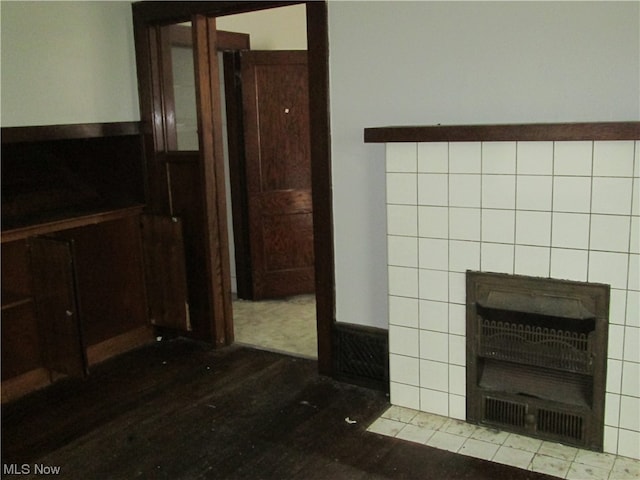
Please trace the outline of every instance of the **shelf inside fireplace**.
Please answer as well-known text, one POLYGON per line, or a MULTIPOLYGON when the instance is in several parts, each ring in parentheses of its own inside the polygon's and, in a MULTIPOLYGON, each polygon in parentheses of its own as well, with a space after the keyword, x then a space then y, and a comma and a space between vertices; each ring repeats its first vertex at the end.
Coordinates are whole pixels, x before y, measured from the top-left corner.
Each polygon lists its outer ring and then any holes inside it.
POLYGON ((525 397, 531 397, 554 402, 573 405, 580 407, 591 408, 591 400, 593 396, 593 381, 590 375, 570 374, 533 366, 527 366, 508 362, 486 359, 481 362, 478 386, 486 391, 503 392, 525 397))

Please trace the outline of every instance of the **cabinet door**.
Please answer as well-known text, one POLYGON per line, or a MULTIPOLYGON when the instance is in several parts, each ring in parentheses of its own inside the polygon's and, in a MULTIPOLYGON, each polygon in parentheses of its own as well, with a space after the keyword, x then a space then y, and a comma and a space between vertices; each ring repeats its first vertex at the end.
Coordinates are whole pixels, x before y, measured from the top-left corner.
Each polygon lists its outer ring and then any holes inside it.
POLYGON ((144 264, 150 321, 153 325, 185 331, 191 330, 187 292, 186 272, 182 230, 182 224, 179 218, 157 215, 143 215, 141 220, 144 257, 144 264))
POLYGON ((30 257, 33 280, 33 289, 37 314, 43 365, 52 371, 73 376, 85 376, 88 372, 85 347, 82 332, 80 311, 76 289, 76 278, 74 266, 73 244, 72 240, 44 237, 30 238, 30 257))

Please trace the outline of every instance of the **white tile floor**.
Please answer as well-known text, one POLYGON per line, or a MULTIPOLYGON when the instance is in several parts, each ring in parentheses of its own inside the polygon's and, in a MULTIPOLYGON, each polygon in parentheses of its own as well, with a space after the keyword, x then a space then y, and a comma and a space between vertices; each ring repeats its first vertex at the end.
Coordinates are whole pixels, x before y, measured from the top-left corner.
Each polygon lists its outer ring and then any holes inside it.
POLYGON ((458 420, 396 406, 392 406, 379 418, 369 426, 368 431, 466 455, 570 480, 640 480, 640 461, 624 457, 585 450, 515 434, 473 425, 458 420))

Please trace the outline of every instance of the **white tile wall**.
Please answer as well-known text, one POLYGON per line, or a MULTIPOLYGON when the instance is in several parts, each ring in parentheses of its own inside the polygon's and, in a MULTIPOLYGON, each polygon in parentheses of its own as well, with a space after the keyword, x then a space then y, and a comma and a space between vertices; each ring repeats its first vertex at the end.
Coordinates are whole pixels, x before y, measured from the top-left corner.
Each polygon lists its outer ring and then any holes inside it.
POLYGON ((640 459, 640 177, 640 141, 510 142, 402 143, 387 145, 387 200, 391 398, 393 404, 460 419, 465 417, 465 273, 467 269, 606 283, 612 285, 611 296, 605 429, 605 451, 640 459))

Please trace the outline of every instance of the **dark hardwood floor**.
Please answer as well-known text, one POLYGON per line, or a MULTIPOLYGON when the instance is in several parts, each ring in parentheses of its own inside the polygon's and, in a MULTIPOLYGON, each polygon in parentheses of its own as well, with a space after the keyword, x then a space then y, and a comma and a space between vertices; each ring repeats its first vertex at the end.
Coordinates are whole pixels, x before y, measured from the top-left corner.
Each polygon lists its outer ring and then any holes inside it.
POLYGON ((62 468, 58 478, 83 479, 260 479, 519 479, 548 479, 553 478, 366 432, 366 427, 388 407, 388 400, 383 393, 334 381, 318 375, 316 362, 267 352, 237 347, 215 350, 204 344, 178 339, 154 344, 126 354, 97 366, 86 380, 68 380, 2 407, 2 457, 4 478, 12 478, 7 471, 27 465, 33 477, 35 464, 62 468), (346 416, 358 422, 354 424, 345 423, 346 416))

